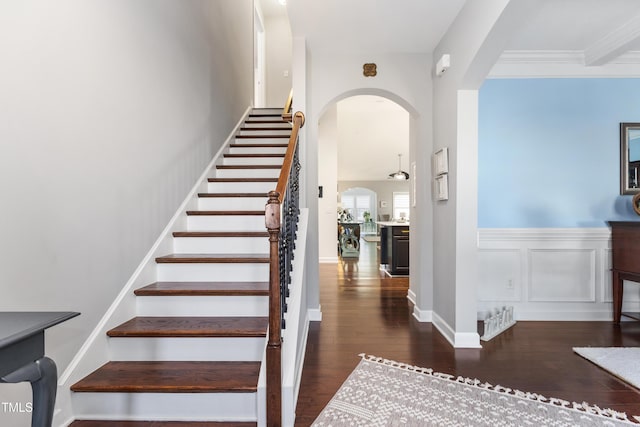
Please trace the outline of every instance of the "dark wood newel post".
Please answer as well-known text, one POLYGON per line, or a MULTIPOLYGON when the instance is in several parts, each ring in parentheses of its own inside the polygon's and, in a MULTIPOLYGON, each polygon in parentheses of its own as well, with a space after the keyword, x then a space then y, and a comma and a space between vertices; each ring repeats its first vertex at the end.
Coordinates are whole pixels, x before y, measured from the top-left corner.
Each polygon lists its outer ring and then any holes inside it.
POLYGON ((281 353, 281 322, 280 269, 278 253, 279 249, 279 237, 281 225, 280 210, 281 203, 279 199, 281 195, 276 191, 271 191, 265 210, 265 217, 266 227, 269 233, 270 259, 269 294, 269 334, 266 354, 267 368, 266 388, 267 398, 267 427, 281 426, 282 395, 281 390, 282 386, 281 353))

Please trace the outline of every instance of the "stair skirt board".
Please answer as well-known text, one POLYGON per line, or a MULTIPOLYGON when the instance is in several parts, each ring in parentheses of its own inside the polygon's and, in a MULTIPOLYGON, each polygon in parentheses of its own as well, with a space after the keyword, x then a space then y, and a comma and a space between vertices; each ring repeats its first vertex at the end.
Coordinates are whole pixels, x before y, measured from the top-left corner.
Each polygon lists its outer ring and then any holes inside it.
POLYGON ((257 392, 231 393, 115 393, 93 392, 79 392, 72 395, 72 403, 75 410, 75 414, 78 419, 101 419, 160 420, 207 421, 207 420, 226 421, 257 421, 257 392))
POLYGON ((223 317, 232 316, 243 317, 268 315, 268 296, 145 296, 136 296, 137 316, 153 316, 160 312, 164 316, 216 316, 223 317))
POLYGON ((262 337, 248 338, 229 337, 193 338, 178 337, 148 338, 129 338, 109 337, 110 361, 170 361, 174 360, 191 361, 261 361, 266 345, 266 338, 262 337))
POLYGON ((262 253, 268 253, 269 249, 269 244, 268 237, 176 237, 174 241, 174 253, 213 253, 222 252, 231 254, 234 253, 238 254, 247 253, 254 251, 262 253))

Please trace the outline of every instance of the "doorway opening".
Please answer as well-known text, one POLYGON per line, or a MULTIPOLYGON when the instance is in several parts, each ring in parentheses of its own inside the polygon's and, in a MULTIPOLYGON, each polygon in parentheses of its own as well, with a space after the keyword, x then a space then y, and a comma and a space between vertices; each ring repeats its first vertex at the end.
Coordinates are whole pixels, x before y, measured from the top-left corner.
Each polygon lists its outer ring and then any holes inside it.
POLYGON ((406 221, 409 217, 411 176, 408 180, 395 179, 389 176, 398 170, 398 158, 410 159, 410 113, 400 105, 386 97, 375 95, 355 95, 337 101, 327 108, 319 121, 318 134, 319 184, 324 188, 324 197, 319 200, 319 253, 321 262, 343 262, 346 254, 350 263, 365 261, 379 269, 381 261, 380 250, 380 223, 402 218, 406 221), (345 229, 344 222, 357 222, 357 231, 359 242, 359 251, 344 251, 340 244, 340 231, 345 229), (401 200, 406 202, 406 207, 398 205, 401 200), (339 216, 346 211, 350 216, 339 216))

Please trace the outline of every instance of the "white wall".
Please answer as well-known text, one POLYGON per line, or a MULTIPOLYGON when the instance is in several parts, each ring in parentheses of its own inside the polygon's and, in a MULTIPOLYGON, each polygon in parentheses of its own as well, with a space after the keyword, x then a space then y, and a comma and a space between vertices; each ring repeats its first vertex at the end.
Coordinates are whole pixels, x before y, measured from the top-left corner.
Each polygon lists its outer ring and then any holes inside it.
MULTIPOLYGON (((310 221, 309 248, 318 247, 318 233, 313 231, 319 222, 313 212, 319 212, 317 197, 310 197, 317 194, 319 168, 318 149, 318 122, 327 108, 339 100, 354 95, 367 94, 383 96, 399 104, 410 113, 410 162, 416 162, 417 176, 428 177, 432 174, 429 157, 432 141, 431 116, 431 81, 429 74, 432 65, 428 55, 371 53, 365 55, 317 53, 308 56, 305 65, 308 79, 305 94, 307 101, 303 104, 307 118, 306 130, 305 187, 308 196, 307 205, 310 210, 310 221), (373 78, 363 77, 362 64, 374 61, 378 66, 378 75, 373 78)), ((410 286, 420 312, 431 312, 432 260, 431 192, 430 181, 423 178, 417 181, 417 206, 411 210, 411 218, 421 218, 412 227, 412 235, 419 244, 412 245, 410 286)), ((310 264, 308 277, 310 306, 319 301, 317 267, 318 255, 307 259, 310 264)))
MULTIPOLYGON (((63 0, 52 2, 41 0, 13 0, 0 3, 0 55, 3 64, 0 76, 0 193, 3 197, 0 226, 3 244, 0 250, 0 311, 63 310, 81 311, 81 316, 46 332, 46 350, 62 372, 167 223, 218 148, 252 100, 252 1, 231 0, 180 2, 165 0, 63 0)), ((27 384, 0 386, 0 401, 27 402, 32 398, 27 384)), ((2 426, 28 425, 28 414, 15 415, 0 413, 2 426)))
POLYGON ((356 96, 341 100, 337 103, 338 113, 338 180, 387 180, 388 174, 398 170, 398 154, 402 154, 401 163, 403 171, 409 171, 409 154, 410 142, 409 113, 399 105, 384 98, 373 96, 356 96))
POLYGON ((337 262, 337 246, 336 242, 337 230, 337 197, 338 187, 337 183, 338 175, 338 134, 337 107, 335 103, 327 109, 318 124, 318 158, 321 159, 322 165, 318 172, 318 185, 323 187, 323 197, 318 199, 319 258, 321 262, 337 262))
POLYGON ((268 107, 283 107, 288 97, 292 87, 292 36, 289 24, 288 18, 286 14, 281 16, 266 16, 265 21, 266 47, 266 101, 268 107))
POLYGON ((450 54, 451 66, 441 77, 434 77, 434 149, 449 147, 449 200, 436 203, 434 210, 434 246, 439 249, 434 252, 434 323, 456 347, 474 347, 479 345, 476 322, 477 259, 477 90, 509 40, 509 36, 531 11, 534 5, 532 1, 489 0, 484 2, 467 2, 448 31, 434 51, 434 64, 444 54, 450 54))

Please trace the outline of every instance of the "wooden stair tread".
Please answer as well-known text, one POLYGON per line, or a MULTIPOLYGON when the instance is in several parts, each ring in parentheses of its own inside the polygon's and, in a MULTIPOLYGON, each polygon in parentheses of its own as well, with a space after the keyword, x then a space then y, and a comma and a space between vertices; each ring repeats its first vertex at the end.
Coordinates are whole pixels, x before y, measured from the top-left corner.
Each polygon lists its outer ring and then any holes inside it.
MULTIPOLYGON (((289 133, 292 129, 293 128, 284 126, 280 127, 270 127, 264 126, 266 127, 242 127, 241 126, 240 131, 289 131, 289 133)), ((288 122, 282 122, 284 123, 282 124, 286 123, 288 122)))
POLYGON ((269 197, 267 193, 261 192, 263 193, 198 193, 198 197, 207 198, 233 197, 258 198, 264 198, 269 197))
POLYGON ((257 108, 253 110, 255 111, 251 113, 250 113, 248 117, 276 117, 281 118, 283 114, 279 113, 266 112, 262 112, 258 111, 261 109, 257 108))
POLYGON ((241 210, 227 210, 223 211, 215 210, 190 210, 186 212, 187 215, 198 216, 198 215, 205 216, 222 216, 226 215, 249 216, 264 216, 266 211, 241 210))
POLYGON ((155 258, 157 263, 269 263, 269 254, 171 254, 155 258))
POLYGON ((269 293, 269 282, 156 282, 134 291, 135 295, 140 296, 225 296, 267 296, 269 293))
POLYGON ((279 143, 257 144, 253 144, 249 143, 241 144, 237 144, 231 143, 233 144, 229 144, 230 148, 284 148, 288 147, 288 143, 284 143, 278 144, 279 143))
POLYGON ((286 135, 282 134, 284 135, 236 135, 235 138, 238 139, 249 139, 264 138, 262 139, 276 138, 289 139, 291 135, 286 135))
POLYGON ((284 158, 286 154, 264 153, 265 154, 257 153, 248 153, 246 154, 224 154, 223 157, 228 158, 284 158))
POLYGON ((260 368, 260 362, 220 362, 198 361, 113 361, 107 363, 75 384, 71 386, 71 390, 77 392, 128 392, 173 393, 206 393, 229 392, 255 392, 257 388, 258 377, 260 368))
POLYGON ((268 317, 209 317, 195 316, 173 317, 159 317, 139 316, 132 319, 106 332, 109 337, 266 337, 268 322, 268 317))
POLYGON ((279 180, 276 178, 208 178, 208 182, 232 183, 237 182, 249 183, 262 182, 276 182, 279 180))
POLYGON ((68 427, 257 427, 257 423, 253 422, 214 422, 206 421, 202 422, 192 421, 133 421, 113 420, 109 421, 105 420, 75 420, 68 427))
POLYGON ((283 165, 216 165, 216 169, 281 169, 283 165))
POLYGON ((268 231, 179 231, 172 233, 174 237, 269 237, 268 231))

